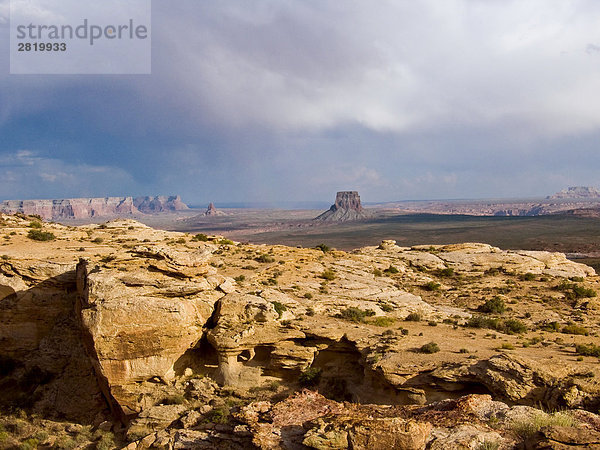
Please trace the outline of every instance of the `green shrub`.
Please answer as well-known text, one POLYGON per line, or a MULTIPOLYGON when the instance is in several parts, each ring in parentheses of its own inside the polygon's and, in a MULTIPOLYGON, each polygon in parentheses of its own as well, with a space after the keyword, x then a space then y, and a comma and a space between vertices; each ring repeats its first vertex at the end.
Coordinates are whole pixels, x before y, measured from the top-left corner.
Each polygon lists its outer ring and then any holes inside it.
POLYGON ((109 432, 106 432, 101 435, 100 439, 96 442, 96 450, 110 450, 115 448, 116 446, 114 441, 114 437, 113 433, 109 432))
POLYGON ((322 372, 321 369, 309 367, 302 372, 299 376, 298 380, 300 384, 305 387, 311 387, 315 386, 319 384, 322 372))
POLYGON ((192 237, 192 241, 198 241, 207 242, 209 239, 207 235, 202 233, 199 233, 192 237))
POLYGON ((525 332, 527 328, 523 323, 515 319, 502 320, 497 318, 490 318, 482 316, 472 316, 466 323, 466 327, 477 328, 483 328, 492 329, 507 334, 513 334, 525 332))
POLYGON ((422 288, 428 291, 437 291, 442 286, 438 283, 433 281, 430 281, 421 287, 424 287, 422 288))
POLYGON ((513 344, 509 343, 502 343, 500 349, 509 350, 514 350, 515 348, 513 344))
POLYGON ((219 424, 227 424, 230 419, 230 413, 229 409, 225 406, 220 406, 215 408, 214 408, 205 415, 205 419, 209 422, 219 424))
POLYGON ((327 253, 327 252, 331 251, 331 248, 325 244, 323 243, 322 243, 318 245, 317 244, 316 248, 321 250, 323 253, 327 253))
POLYGON ((437 343, 434 342, 430 342, 420 347, 418 351, 421 353, 431 354, 436 353, 440 351, 440 349, 437 343))
POLYGON ((311 293, 305 293, 303 296, 304 298, 309 299, 309 300, 313 298, 313 294, 311 293))
POLYGON ((563 280, 556 288, 565 293, 565 298, 570 300, 574 300, 582 298, 587 298, 596 297, 597 293, 594 289, 583 286, 563 280))
POLYGON ((405 321, 410 321, 419 322, 422 320, 422 316, 420 313, 416 312, 411 312, 413 313, 410 313, 406 316, 405 321))
POLYGON ((33 438, 29 438, 21 443, 18 448, 20 449, 18 450, 36 450, 39 444, 37 440, 33 438))
POLYGON ((40 229, 42 228, 42 223, 38 221, 31 221, 29 224, 30 229, 31 228, 40 229))
POLYGON ((244 274, 240 275, 236 277, 234 277, 234 280, 239 283, 244 282, 246 278, 244 274))
POLYGON ((264 255, 260 255, 254 258, 254 260, 260 263, 272 263, 276 260, 274 258, 268 255, 262 254, 264 255))
POLYGON ((534 414, 530 417, 526 419, 516 420, 511 423, 512 430, 518 435, 524 439, 532 436, 544 427, 554 426, 573 427, 578 423, 573 417, 566 413, 562 412, 557 412, 550 414, 539 411, 534 414))
POLYGON ((162 399, 160 403, 164 405, 181 405, 185 403, 185 399, 183 395, 179 394, 174 394, 166 397, 162 399))
POLYGON ((320 276, 320 277, 328 281, 330 281, 334 280, 336 276, 334 271, 330 269, 326 269, 325 272, 324 270, 320 276))
POLYGON ((392 265, 391 265, 386 269, 385 268, 384 272, 390 274, 395 274, 399 273, 399 270, 395 267, 392 265))
POLYGON ((335 317, 354 322, 364 322, 365 318, 368 317, 373 316, 375 313, 371 310, 364 311, 359 308, 355 307, 350 307, 344 310, 343 310, 335 317))
POLYGON ((450 277, 454 276, 454 269, 452 268, 445 268, 443 269, 438 270, 435 272, 438 276, 443 277, 450 277))
POLYGON ((376 317, 372 322, 374 325, 382 327, 388 327, 394 324, 395 320, 394 318, 388 317, 376 317))
POLYGON ((394 310, 393 306, 386 303, 387 304, 383 304, 379 305, 380 309, 385 312, 390 312, 394 310))
POLYGON ((277 301, 273 301, 272 303, 276 312, 277 312, 279 317, 281 317, 284 311, 285 312, 287 309, 287 307, 283 304, 282 303, 277 301))
POLYGON ((50 241, 55 239, 56 238, 54 234, 50 232, 45 232, 38 229, 32 229, 28 231, 27 237, 30 239, 37 241, 50 241))
POLYGON ((592 343, 588 344, 577 344, 576 347, 576 353, 583 356, 591 356, 600 357, 600 346, 599 346, 595 344, 592 343))
POLYGON ((108 255, 103 257, 99 260, 103 263, 108 263, 113 261, 117 258, 116 257, 115 255, 108 255))
POLYGON ((217 243, 217 244, 222 245, 232 245, 235 243, 232 240, 228 239, 220 239, 217 243))
POLYGON ((536 275, 528 272, 519 276, 519 279, 523 281, 532 281, 536 279, 536 275))
POLYGON ((572 324, 567 324, 562 328, 561 332, 565 334, 578 335, 585 335, 585 336, 589 335, 589 333, 588 329, 580 325, 572 324))
POLYGON ((383 273, 380 269, 376 268, 373 271, 373 275, 376 277, 380 277, 384 274, 383 273))
POLYGON ((496 296, 488 300, 483 304, 478 307, 478 311, 486 313, 502 314, 506 311, 506 307, 504 301, 500 297, 496 296))

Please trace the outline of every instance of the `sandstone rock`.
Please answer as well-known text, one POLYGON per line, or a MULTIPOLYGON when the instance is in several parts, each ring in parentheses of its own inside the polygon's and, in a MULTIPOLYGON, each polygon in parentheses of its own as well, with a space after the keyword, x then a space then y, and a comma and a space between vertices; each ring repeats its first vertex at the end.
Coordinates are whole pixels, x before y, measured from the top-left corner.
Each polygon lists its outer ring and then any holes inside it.
POLYGON ((28 215, 38 215, 47 220, 74 219, 82 219, 133 215, 141 212, 147 213, 184 210, 188 208, 178 196, 164 197, 139 197, 134 199, 130 197, 82 198, 51 200, 25 200, 5 201, 0 204, 0 211, 10 214, 21 213, 28 215))
POLYGON ((117 387, 133 382, 147 380, 157 376, 166 379, 174 377, 173 364, 202 337, 202 327, 212 312, 212 304, 209 297, 205 299, 201 295, 169 298, 154 297, 153 286, 130 287, 121 283, 115 273, 104 269, 89 270, 84 260, 78 267, 78 287, 81 300, 81 318, 83 327, 90 337, 90 350, 97 358, 97 370, 102 378, 106 380, 113 396, 127 414, 138 410, 134 400, 117 387))
POLYGON ((559 426, 554 425, 543 428, 533 436, 527 439, 525 447, 528 449, 553 449, 562 450, 579 448, 580 449, 600 449, 600 432, 588 428, 559 426))
POLYGON ((439 428, 434 430, 431 436, 431 440, 427 448, 434 450, 468 450, 480 448, 497 448, 503 444, 504 440, 502 436, 496 432, 465 424, 452 428, 439 428))
POLYGON ((316 221, 335 222, 341 222, 365 219, 368 215, 363 210, 358 192, 354 191, 343 191, 337 193, 335 202, 328 211, 327 211, 315 218, 316 221))
POLYGON ((217 209, 212 202, 208 205, 208 207, 206 211, 205 210, 204 216, 211 217, 219 216, 223 216, 227 214, 217 209))
POLYGON ((547 199, 600 199, 600 190, 594 187, 582 186, 578 186, 576 187, 570 187, 566 189, 560 191, 552 195, 547 197, 547 199))

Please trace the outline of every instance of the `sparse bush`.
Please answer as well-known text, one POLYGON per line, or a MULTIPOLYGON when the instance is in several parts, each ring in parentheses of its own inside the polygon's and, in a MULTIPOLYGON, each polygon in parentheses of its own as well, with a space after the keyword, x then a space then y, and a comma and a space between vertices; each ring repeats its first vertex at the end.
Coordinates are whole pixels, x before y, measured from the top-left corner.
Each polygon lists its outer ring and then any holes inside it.
POLYGON ((514 350, 515 348, 513 344, 509 343, 502 343, 500 349, 509 350, 514 350))
POLYGON ((532 273, 528 272, 529 273, 521 274, 519 277, 520 280, 525 281, 532 281, 536 279, 536 275, 532 273))
POLYGON ((488 300, 483 304, 478 307, 478 311, 486 313, 502 314, 506 311, 506 307, 504 301, 500 297, 496 296, 488 300))
POLYGON ((600 346, 599 346, 595 344, 592 343, 588 344, 577 344, 576 347, 576 353, 583 356, 591 356, 600 357, 600 346))
POLYGON ((395 267, 392 265, 391 265, 386 269, 385 268, 384 272, 390 274, 395 274, 399 273, 399 270, 395 267))
POLYGON ((569 300, 574 300, 582 298, 587 298, 596 297, 597 293, 594 289, 583 286, 563 280, 556 288, 561 291, 565 293, 565 298, 569 300))
POLYGON ((99 440, 97 441, 96 446, 96 450, 110 450, 116 447, 114 440, 114 434, 110 432, 106 432, 101 435, 101 436, 99 440))
POLYGON ((277 301, 273 301, 272 303, 275 310, 278 314, 280 318, 284 312, 287 311, 287 307, 283 304, 282 303, 277 301))
POLYGON ((29 223, 29 227, 32 228, 37 229, 41 229, 42 227, 42 223, 38 221, 32 221, 29 223))
POLYGON ((302 296, 306 299, 310 299, 309 300, 313 298, 313 297, 312 293, 306 293, 302 296))
POLYGON ((29 438, 21 443, 18 448, 20 449, 18 450, 36 450, 39 444, 38 440, 37 440, 33 438, 29 438))
POLYGON ((30 239, 37 241, 50 241, 55 239, 56 237, 53 233, 49 232, 45 232, 38 229, 32 229, 28 231, 27 237, 30 239))
POLYGON ((232 245, 235 243, 232 240, 228 239, 220 239, 217 243, 217 244, 222 245, 232 245))
POLYGON ((306 313, 307 316, 314 316, 315 314, 315 313, 314 309, 310 308, 307 308, 306 313))
POLYGON ((244 282, 246 278, 245 275, 241 274, 243 275, 241 275, 234 277, 234 280, 239 283, 244 282))
POLYGON ((430 342, 420 347, 418 351, 421 353, 431 354, 436 353, 440 351, 440 349, 437 343, 434 342, 430 342))
POLYGON ((374 325, 382 327, 388 327, 394 324, 395 320, 394 318, 388 317, 376 317, 372 322, 374 325))
POLYGON ((215 408, 214 408, 206 414, 205 419, 209 422, 219 424, 228 424, 230 417, 230 413, 229 409, 225 406, 220 406, 215 408))
POLYGON ((376 277, 380 277, 384 274, 383 273, 380 269, 376 268, 373 271, 373 275, 376 277))
POLYGON ((207 235, 202 233, 199 233, 192 237, 192 241, 196 241, 207 242, 209 239, 207 235))
POLYGON ((316 248, 321 250, 323 253, 327 253, 327 252, 331 251, 331 248, 325 244, 323 243, 322 243, 318 245, 317 244, 316 248))
POLYGON ((442 286, 438 283, 433 281, 430 281, 421 287, 424 287, 422 288, 428 291, 437 291, 442 286))
POLYGON ((104 242, 104 239, 99 237, 98 237, 94 239, 90 242, 94 243, 99 244, 104 242))
POLYGON ((379 305, 380 309, 385 312, 390 312, 394 310, 393 306, 386 303, 387 304, 383 304, 379 305))
POLYGON ((416 312, 411 312, 413 313, 410 313, 406 316, 405 321, 408 321, 419 322, 422 320, 422 316, 420 313, 416 312))
POLYGON ((366 311, 356 307, 350 307, 344 310, 343 310, 335 317, 354 322, 364 322, 365 318, 371 316, 375 314, 371 309, 366 311))
POLYGON ((274 258, 268 255, 263 254, 254 258, 254 260, 260 263, 272 263, 276 260, 274 258))
POLYGON ((544 427, 553 426, 571 427, 576 425, 577 421, 573 417, 566 413, 562 412, 557 412, 549 414, 540 411, 533 414, 530 418, 526 419, 516 420, 511 423, 511 428, 516 434, 525 439, 533 435, 544 427))
POLYGON ((589 335, 589 333, 588 329, 580 325, 572 324, 567 324, 562 328, 561 332, 565 334, 578 335, 585 335, 585 336, 589 335))
POLYGON ((523 323, 515 319, 502 320, 497 318, 490 318, 482 316, 472 316, 466 323, 466 327, 477 328, 486 328, 495 330, 507 334, 513 334, 525 332, 527 328, 523 323))
POLYGON ((464 348, 461 348, 459 351, 459 353, 466 354, 470 353, 468 349, 464 348))
POLYGON ((299 376, 298 380, 300 384, 305 387, 313 387, 319 384, 322 372, 321 369, 309 367, 302 372, 299 376))
POLYGON ((445 268, 443 269, 438 270, 435 272, 438 276, 443 277, 450 277, 454 276, 454 269, 452 268, 445 268))
POLYGON ((108 263, 113 261, 117 258, 116 257, 115 255, 108 255, 103 257, 99 260, 103 263, 108 263))
POLYGON ((330 269, 326 269, 321 273, 320 277, 328 281, 331 281, 335 279, 336 275, 334 271, 330 269))
POLYGON ((164 405, 180 405, 185 403, 185 399, 183 395, 179 394, 174 394, 166 397, 162 399, 160 403, 164 405))

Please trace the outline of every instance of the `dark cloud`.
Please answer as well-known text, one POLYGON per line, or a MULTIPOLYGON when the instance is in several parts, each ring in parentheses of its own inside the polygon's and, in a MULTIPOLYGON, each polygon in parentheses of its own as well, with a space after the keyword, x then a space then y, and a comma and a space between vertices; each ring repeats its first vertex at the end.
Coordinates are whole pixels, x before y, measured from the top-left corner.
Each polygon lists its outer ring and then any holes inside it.
MULTIPOLYGON (((181 193, 189 202, 254 200, 260 201, 329 199, 335 190, 357 188, 366 200, 545 195, 571 184, 598 184, 593 168, 599 163, 595 146, 600 128, 600 104, 591 100, 600 94, 600 70, 595 55, 600 4, 595 1, 550 2, 546 0, 377 2, 319 0, 297 1, 268 0, 208 2, 189 0, 153 1, 153 74, 148 76, 10 76, 6 46, 0 48, 0 163, 7 175, 0 185, 0 197, 24 197, 159 193, 181 193), (14 166, 23 155, 33 158, 34 176, 27 178, 27 169, 14 166)), ((8 41, 7 0, 0 0, 0 39, 8 41)))

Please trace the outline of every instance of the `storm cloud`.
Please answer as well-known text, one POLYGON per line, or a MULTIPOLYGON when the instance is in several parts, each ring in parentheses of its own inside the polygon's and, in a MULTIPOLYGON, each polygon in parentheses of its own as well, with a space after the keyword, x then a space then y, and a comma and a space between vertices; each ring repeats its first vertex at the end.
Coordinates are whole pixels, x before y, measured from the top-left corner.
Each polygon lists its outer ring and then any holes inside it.
MULTIPOLYGON (((409 199, 543 196, 570 185, 599 185, 597 171, 600 157, 596 147, 600 133, 600 3, 596 1, 556 0, 497 1, 453 0, 418 1, 246 0, 211 2, 153 0, 152 76, 9 76, 8 46, 0 48, 0 166, 6 175, 0 184, 0 198, 30 198, 178 193, 193 205, 211 201, 303 201, 332 199, 336 190, 358 189, 366 202, 409 199)), ((8 40, 8 0, 0 0, 0 38, 8 40)))

